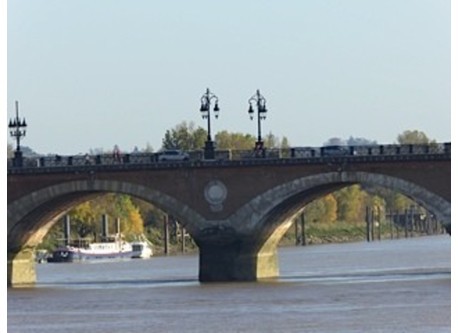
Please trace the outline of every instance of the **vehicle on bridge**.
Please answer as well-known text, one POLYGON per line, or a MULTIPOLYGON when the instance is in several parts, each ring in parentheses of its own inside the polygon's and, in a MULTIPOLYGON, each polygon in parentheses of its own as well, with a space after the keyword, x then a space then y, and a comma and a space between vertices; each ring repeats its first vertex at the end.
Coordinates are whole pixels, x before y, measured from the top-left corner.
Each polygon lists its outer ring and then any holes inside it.
POLYGON ((159 152, 156 154, 157 160, 158 161, 185 161, 189 160, 189 154, 180 150, 176 149, 171 149, 169 150, 163 150, 159 152))
POLYGON ((340 145, 332 145, 330 146, 325 146, 320 148, 321 154, 321 156, 339 156, 354 155, 354 151, 353 151, 352 147, 340 145))

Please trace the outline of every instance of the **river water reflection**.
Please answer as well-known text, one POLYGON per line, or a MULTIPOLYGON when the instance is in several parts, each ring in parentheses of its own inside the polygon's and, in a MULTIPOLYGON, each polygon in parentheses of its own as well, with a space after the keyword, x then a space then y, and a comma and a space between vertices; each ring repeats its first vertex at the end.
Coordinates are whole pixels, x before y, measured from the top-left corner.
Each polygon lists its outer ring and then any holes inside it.
POLYGON ((8 289, 7 321, 8 332, 17 333, 86 332, 142 332, 350 332, 354 333, 371 332, 422 332, 426 333, 451 332, 451 238, 447 235, 435 236, 368 243, 356 243, 284 248, 279 249, 280 279, 255 283, 224 283, 200 284, 197 279, 198 271, 198 257, 193 255, 170 257, 156 257, 149 260, 136 260, 112 263, 80 264, 37 264, 38 284, 33 288, 8 289))

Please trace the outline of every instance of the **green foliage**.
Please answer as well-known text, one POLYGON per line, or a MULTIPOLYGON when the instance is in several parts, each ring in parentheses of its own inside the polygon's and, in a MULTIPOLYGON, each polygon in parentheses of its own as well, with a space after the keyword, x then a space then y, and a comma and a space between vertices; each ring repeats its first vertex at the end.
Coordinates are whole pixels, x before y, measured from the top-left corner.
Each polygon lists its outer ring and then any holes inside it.
POLYGON ((315 200, 305 206, 304 210, 307 220, 313 223, 332 223, 336 221, 337 216, 336 211, 337 213, 337 202, 332 194, 326 196, 315 200))
POLYGON ((426 144, 435 143, 435 140, 430 140, 424 132, 416 130, 410 131, 412 130, 407 130, 400 134, 399 134, 397 138, 397 142, 400 144, 426 144))
POLYGON ((96 222, 99 217, 100 219, 99 212, 93 208, 96 201, 88 201, 77 206, 72 209, 69 213, 71 221, 71 230, 76 233, 76 238, 86 238, 90 235, 94 235, 97 231, 96 222))
POLYGON ((12 158, 14 157, 14 153, 13 146, 11 143, 7 143, 7 158, 10 159, 8 158, 12 158))
POLYGON ((186 151, 200 149, 204 147, 207 137, 207 133, 202 127, 196 128, 193 122, 188 123, 184 121, 176 126, 172 129, 167 130, 162 141, 162 149, 181 149, 186 151))
MULTIPOLYGON (((162 149, 179 149, 187 151, 192 150, 203 149, 205 142, 207 139, 207 131, 201 127, 196 128, 193 122, 182 122, 171 129, 167 129, 162 140, 162 149)), ((251 150, 254 146, 257 138, 252 135, 237 132, 233 133, 224 130, 217 133, 214 138, 218 149, 251 150)), ((263 139, 265 148, 289 148, 289 143, 286 137, 279 138, 270 133, 263 139)))
MULTIPOLYGON (((120 219, 120 230, 127 238, 134 238, 142 234, 144 225, 143 220, 138 207, 134 205, 130 197, 126 195, 114 194, 106 194, 90 201, 85 202, 76 206, 68 212, 71 223, 71 237, 75 239, 82 238, 89 238, 95 240, 97 236, 101 233, 101 227, 102 215, 106 214, 108 217, 109 229, 109 233, 116 233, 116 218, 120 219)), ((63 236, 63 223, 57 223, 51 230, 46 237, 45 242, 50 242, 50 239, 61 239, 63 236)))
POLYGON ((61 241, 63 233, 63 229, 61 224, 58 224, 51 228, 51 229, 40 244, 37 247, 37 249, 43 249, 48 251, 52 251, 60 245, 61 245, 61 241))
POLYGON ((335 192, 334 195, 336 198, 338 204, 338 208, 337 219, 349 223, 354 223, 364 221, 364 216, 365 208, 367 201, 368 194, 361 190, 361 185, 352 185, 335 192))
POLYGON ((287 138, 285 137, 280 138, 276 136, 271 132, 270 132, 265 136, 264 141, 264 146, 267 148, 280 148, 284 149, 289 148, 289 143, 287 138))
POLYGON ((218 149, 229 149, 248 150, 253 148, 256 138, 248 134, 238 133, 230 133, 227 131, 220 131, 215 135, 215 139, 218 149))
POLYGON ((157 208, 152 204, 136 198, 130 198, 135 206, 138 207, 139 211, 144 222, 144 227, 152 228, 152 227, 156 228, 160 228, 162 225, 164 214, 161 210, 157 208))

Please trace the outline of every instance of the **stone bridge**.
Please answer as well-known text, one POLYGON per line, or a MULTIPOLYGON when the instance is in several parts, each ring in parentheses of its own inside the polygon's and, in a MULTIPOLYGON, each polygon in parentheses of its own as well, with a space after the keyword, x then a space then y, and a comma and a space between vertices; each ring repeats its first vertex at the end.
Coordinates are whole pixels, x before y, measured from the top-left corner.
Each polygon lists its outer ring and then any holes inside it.
POLYGON ((287 158, 262 158, 218 160, 214 161, 197 160, 175 163, 137 163, 131 159, 120 164, 58 165, 35 167, 8 168, 7 248, 8 252, 8 284, 16 286, 33 284, 36 280, 35 271, 34 250, 53 225, 70 209, 78 204, 105 193, 122 193, 144 200, 177 217, 190 233, 200 250, 199 280, 203 282, 216 281, 249 281, 278 276, 277 244, 288 229, 303 206, 314 199, 353 184, 375 185, 397 191, 411 198, 435 215, 451 232, 451 159, 450 144, 443 144, 438 151, 423 150, 418 154, 410 147, 407 153, 384 154, 383 148, 357 155, 297 157, 292 151, 287 158))

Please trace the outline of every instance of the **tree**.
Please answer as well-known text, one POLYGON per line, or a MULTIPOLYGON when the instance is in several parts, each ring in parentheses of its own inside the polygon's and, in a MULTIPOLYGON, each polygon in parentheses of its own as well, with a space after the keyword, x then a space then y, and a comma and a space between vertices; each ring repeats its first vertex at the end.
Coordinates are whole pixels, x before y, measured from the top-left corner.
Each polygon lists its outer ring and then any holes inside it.
POLYGON ((127 236, 133 236, 140 235, 143 231, 143 221, 138 207, 133 204, 132 200, 129 196, 120 194, 107 194, 81 204, 73 208, 69 213, 72 224, 72 229, 76 231, 78 237, 85 238, 91 235, 95 235, 100 234, 102 215, 108 214, 111 233, 115 233, 115 226, 113 221, 118 218, 120 219, 120 232, 127 236))
POLYGON ((324 206, 324 211, 323 220, 329 223, 332 223, 336 221, 337 217, 337 202, 335 198, 332 194, 328 194, 323 198, 322 199, 324 206))
POLYGON ((264 146, 267 148, 289 148, 289 143, 287 138, 286 137, 282 137, 281 139, 273 134, 274 133, 270 132, 269 133, 264 139, 264 146))
POLYGON ((305 215, 307 216, 307 220, 311 221, 313 223, 332 223, 336 221, 337 215, 337 203, 333 195, 330 194, 323 197, 315 200, 305 206, 304 211, 305 215))
POLYGON ((126 215, 126 220, 129 222, 125 224, 125 234, 133 235, 138 236, 142 234, 143 234, 144 228, 144 224, 139 208, 138 208, 134 206, 130 200, 130 204, 127 208, 126 215))
POLYGON ((280 143, 280 148, 285 149, 289 148, 290 146, 288 139, 286 137, 282 137, 281 144, 280 143))
POLYGON ((407 130, 397 136, 397 142, 400 144, 427 144, 436 143, 436 141, 434 140, 430 140, 425 133, 422 132, 417 130, 407 130))
POLYGON ((215 135, 215 139, 218 149, 226 149, 247 150, 252 149, 254 146, 255 139, 252 135, 240 133, 230 133, 225 130, 219 132, 215 135))
POLYGON ((78 238, 85 238, 91 235, 96 234, 97 230, 96 225, 98 211, 94 210, 92 202, 94 201, 87 201, 73 208, 69 213, 72 225, 71 229, 75 231, 78 238))
POLYGON ((364 214, 367 197, 368 196, 366 192, 362 191, 360 185, 352 185, 335 192, 334 195, 336 197, 338 208, 338 221, 344 221, 350 223, 356 223, 364 221, 364 214))
POLYGON ((175 126, 175 128, 167 130, 162 141, 162 149, 175 149, 190 150, 201 149, 204 147, 207 137, 207 133, 202 127, 195 128, 195 124, 192 122, 188 123, 185 121, 175 126))
MULTIPOLYGON (((201 127, 196 128, 194 122, 182 122, 171 129, 167 129, 162 140, 162 149, 169 149, 194 150, 203 149, 203 148, 207 139, 207 131, 201 127)), ((223 130, 215 134, 215 141, 217 149, 252 150, 254 147, 256 139, 253 135, 237 132, 233 133, 223 130)), ((289 143, 287 137, 277 138, 274 134, 270 133, 264 138, 264 146, 268 148, 289 148, 289 143)))
POLYGON ((10 159, 8 158, 13 158, 14 156, 14 152, 13 147, 11 143, 8 143, 7 146, 7 158, 10 159))

